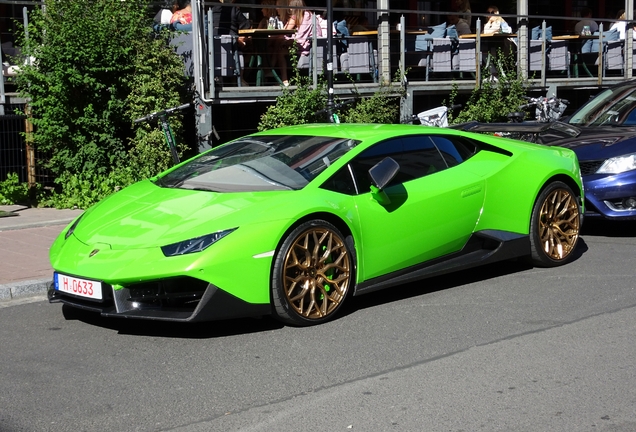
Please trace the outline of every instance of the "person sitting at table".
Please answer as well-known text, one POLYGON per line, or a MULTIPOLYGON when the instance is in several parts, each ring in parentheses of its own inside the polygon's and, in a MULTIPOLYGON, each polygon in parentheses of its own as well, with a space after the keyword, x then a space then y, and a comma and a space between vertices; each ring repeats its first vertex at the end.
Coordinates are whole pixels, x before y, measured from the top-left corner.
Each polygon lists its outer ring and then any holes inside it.
POLYGON ((179 8, 177 0, 165 0, 161 8, 158 12, 153 19, 153 28, 156 32, 164 28, 168 28, 170 25, 171 19, 173 15, 179 8))
POLYGON ((498 7, 490 5, 487 9, 487 13, 489 14, 489 18, 484 27, 483 32, 484 34, 505 33, 511 33, 510 28, 504 18, 499 15, 499 11, 498 7))
MULTIPOLYGON (((292 41, 283 35, 271 36, 270 47, 271 51, 270 64, 271 68, 280 70, 280 78, 286 88, 289 84, 287 77, 287 59, 289 55, 289 49, 292 45, 292 41)), ((289 9, 290 3, 286 0, 276 0, 276 12, 278 12, 278 16, 283 23, 283 30, 296 30, 300 22, 294 10, 289 9)))
MULTIPOLYGON (((469 0, 452 0, 451 5, 451 10, 459 15, 459 18, 464 20, 468 25, 470 30, 472 26, 471 6, 469 0)), ((472 32, 469 30, 468 34, 472 32)))
MULTIPOLYGON (((323 35, 321 26, 317 24, 314 28, 313 21, 313 14, 309 11, 305 9, 295 9, 294 12, 296 16, 296 21, 300 23, 296 32, 292 37, 298 46, 299 49, 298 54, 308 56, 310 49, 312 40, 315 31, 316 37, 327 36, 323 35)), ((290 0, 290 6, 299 6, 306 7, 304 0, 290 0)))
POLYGON ((280 22, 275 6, 276 4, 276 0, 262 0, 260 3, 262 7, 261 12, 263 17, 262 18, 257 26, 258 29, 266 29, 270 28, 270 18, 274 18, 272 25, 272 28, 278 28, 278 22, 280 22))
POLYGON ((457 31, 458 36, 465 34, 471 34, 471 30, 469 25, 467 21, 463 18, 458 15, 448 15, 447 20, 449 26, 454 25, 457 31))
POLYGON ((189 29, 191 32, 192 19, 192 15, 191 0, 178 0, 177 5, 178 9, 173 13, 170 19, 170 23, 175 29, 180 30, 188 31, 188 28, 180 27, 190 25, 189 29))
MULTIPOLYGON (((250 52, 251 38, 244 36, 239 36, 239 29, 247 29, 251 27, 251 22, 245 17, 238 6, 225 6, 217 4, 212 7, 213 19, 213 35, 231 35, 236 37, 237 46, 238 52, 250 52)), ((242 86, 249 86, 243 75, 244 71, 241 67, 239 77, 242 86)), ((234 4, 234 0, 230 1, 234 4)), ((220 0, 222 4, 224 1, 220 0)))
MULTIPOLYGON (((241 29, 247 29, 251 27, 251 21, 245 17, 238 6, 224 6, 221 4, 217 4, 212 7, 214 29, 213 30, 213 35, 222 35, 229 34, 238 37, 238 31, 241 29)), ((239 42, 239 47, 241 48, 245 46, 244 42, 239 42)), ((220 0, 220 3, 224 3, 224 0, 220 0)), ((229 3, 234 3, 234 0, 233 0, 229 3)))
POLYGON ((334 35, 340 37, 341 45, 345 51, 346 50, 348 41, 346 40, 350 35, 349 27, 346 16, 344 11, 337 10, 338 8, 342 8, 349 5, 345 5, 344 0, 333 0, 332 3, 333 6, 336 10, 333 11, 333 17, 334 35))
MULTIPOLYGON (((620 21, 615 23, 610 27, 609 31, 616 30, 618 31, 620 40, 625 40, 627 27, 625 21, 620 21)), ((621 20, 625 20, 626 16, 625 12, 621 10, 619 16, 618 14, 617 19, 621 20)), ((635 41, 636 39, 636 31, 632 31, 632 36, 635 41)), ((636 29, 636 26, 633 28, 636 29)))
POLYGON ((575 25, 574 29, 574 33, 578 35, 582 34, 585 27, 588 27, 591 35, 592 34, 600 29, 596 21, 591 19, 593 13, 591 8, 586 7, 581 10, 581 20, 575 25))

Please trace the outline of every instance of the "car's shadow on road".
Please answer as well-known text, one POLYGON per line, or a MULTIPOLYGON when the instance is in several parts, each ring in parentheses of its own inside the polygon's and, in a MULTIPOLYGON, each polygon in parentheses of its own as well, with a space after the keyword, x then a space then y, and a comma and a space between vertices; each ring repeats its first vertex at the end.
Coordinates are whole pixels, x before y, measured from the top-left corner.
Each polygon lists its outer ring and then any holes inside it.
MULTIPOLYGON (((79 320, 87 324, 116 331, 121 334, 158 337, 197 339, 224 337, 242 334, 265 332, 280 329, 287 326, 270 316, 232 319, 198 323, 189 323, 117 318, 105 318, 96 313, 76 309, 64 304, 63 313, 66 320, 79 320)), ((504 261, 433 277, 374 292, 357 297, 349 297, 335 319, 341 319, 358 311, 444 290, 530 270, 534 267, 525 259, 504 261)), ((580 238, 573 259, 578 260, 588 249, 584 239, 580 238)))
MULTIPOLYGON (((535 267, 525 258, 503 261, 459 271, 443 275, 420 280, 357 297, 344 306, 339 317, 354 313, 359 310, 379 306, 383 304, 399 301, 432 293, 475 283, 504 276, 531 270, 535 267)), ((589 249, 583 238, 579 238, 579 242, 573 254, 573 261, 578 260, 589 249)))
POLYGON ((593 219, 587 218, 584 223, 581 232, 581 236, 589 235, 593 236, 616 237, 636 237, 636 221, 614 221, 599 219, 593 219))
POLYGON ((172 338, 202 339, 222 337, 252 333, 265 332, 282 328, 284 324, 269 316, 262 317, 233 319, 205 322, 190 323, 118 318, 104 318, 97 313, 76 309, 64 304, 63 313, 66 320, 79 320, 87 324, 116 331, 120 334, 172 338))

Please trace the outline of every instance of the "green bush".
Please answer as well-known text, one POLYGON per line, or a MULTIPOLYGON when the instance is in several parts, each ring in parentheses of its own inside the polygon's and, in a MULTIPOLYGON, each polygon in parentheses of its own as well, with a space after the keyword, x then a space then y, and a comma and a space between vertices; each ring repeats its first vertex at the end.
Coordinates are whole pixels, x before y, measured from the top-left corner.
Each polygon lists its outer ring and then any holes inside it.
POLYGON ((366 98, 362 98, 359 100, 341 115, 341 121, 348 123, 399 123, 400 117, 400 99, 403 95, 403 90, 401 87, 397 88, 393 83, 382 87, 370 97, 366 98))
POLYGON ((0 205, 4 205, 23 204, 28 202, 28 185, 25 183, 20 183, 17 173, 9 173, 6 180, 0 182, 0 205))
MULTIPOLYGON (((42 10, 37 8, 29 14, 28 39, 25 32, 18 36, 23 54, 34 59, 33 65, 25 66, 17 78, 18 89, 28 100, 34 126, 33 141, 36 148, 51 154, 48 165, 58 184, 52 201, 58 206, 76 205, 83 208, 133 181, 150 176, 169 166, 171 156, 156 125, 133 125, 133 120, 149 113, 182 103, 185 80, 182 61, 168 44, 169 33, 155 34, 151 31, 152 22, 148 0, 119 1, 105 0, 45 0, 42 10)), ((182 130, 181 118, 172 118, 171 123, 177 134, 182 130)))
MULTIPOLYGON (((509 113, 518 111, 520 105, 524 104, 528 86, 527 81, 518 76, 515 55, 505 55, 500 51, 498 56, 500 60, 494 64, 497 70, 496 79, 490 75, 490 71, 484 68, 482 72, 483 81, 481 87, 474 89, 467 102, 462 108, 458 115, 453 116, 454 113, 449 113, 449 123, 456 124, 471 121, 476 121, 489 123, 494 122, 507 122, 509 113)), ((457 96, 456 86, 451 92, 449 105, 451 106, 455 103, 457 96)))
MULTIPOLYGON (((283 87, 281 96, 277 98, 276 103, 270 106, 262 116, 258 128, 259 132, 284 126, 322 122, 330 122, 325 110, 327 103, 327 84, 324 75, 319 76, 318 84, 315 88, 310 77, 301 75, 299 70, 295 69, 291 83, 296 88, 283 87)), ((339 109, 339 120, 348 123, 393 123, 399 121, 399 108, 400 98, 403 94, 403 89, 390 84, 382 87, 370 97, 364 99, 357 92, 353 95, 357 99, 355 103, 339 109)), ((297 63, 295 55, 292 50, 291 59, 292 65, 297 63)), ((338 105, 338 99, 333 102, 338 105)), ((352 81, 351 77, 347 77, 352 81)))

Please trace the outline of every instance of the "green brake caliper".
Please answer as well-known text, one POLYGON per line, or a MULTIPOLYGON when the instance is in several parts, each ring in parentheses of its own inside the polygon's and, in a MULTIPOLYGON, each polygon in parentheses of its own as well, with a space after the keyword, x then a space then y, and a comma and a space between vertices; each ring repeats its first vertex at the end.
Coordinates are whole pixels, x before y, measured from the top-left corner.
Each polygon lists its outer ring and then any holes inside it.
MULTIPOLYGON (((334 272, 335 271, 332 267, 329 271, 324 273, 328 280, 334 279, 333 278, 334 272)), ((327 264, 333 262, 330 254, 326 260, 325 259, 325 264, 327 264)), ((325 283, 324 285, 325 291, 329 292, 331 288, 329 284, 325 283)), ((322 252, 326 251, 326 246, 322 246, 322 252)), ((324 300, 324 297, 321 293, 320 300, 324 300)))

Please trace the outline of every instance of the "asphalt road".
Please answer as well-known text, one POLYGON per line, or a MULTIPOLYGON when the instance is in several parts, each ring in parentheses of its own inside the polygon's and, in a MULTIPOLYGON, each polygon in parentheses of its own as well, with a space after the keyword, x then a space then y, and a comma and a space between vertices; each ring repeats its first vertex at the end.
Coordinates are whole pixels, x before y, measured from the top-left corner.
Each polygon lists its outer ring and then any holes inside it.
POLYGON ((532 268, 516 262, 508 262, 354 298, 338 320, 313 328, 284 327, 269 318, 182 325, 124 320, 105 320, 86 313, 72 314, 60 305, 51 305, 43 300, 0 303, 0 431, 278 431, 636 431, 636 281, 636 224, 594 224, 587 222, 576 262, 557 269, 532 268))

